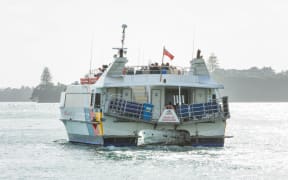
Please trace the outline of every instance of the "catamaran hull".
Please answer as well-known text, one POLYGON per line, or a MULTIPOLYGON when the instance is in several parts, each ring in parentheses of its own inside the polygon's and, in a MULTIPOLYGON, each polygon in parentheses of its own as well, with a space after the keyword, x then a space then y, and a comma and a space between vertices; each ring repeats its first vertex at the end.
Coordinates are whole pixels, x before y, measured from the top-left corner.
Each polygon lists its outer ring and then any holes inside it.
POLYGON ((88 122, 84 121, 62 120, 66 129, 69 141, 73 142, 105 146, 134 146, 157 145, 170 145, 193 146, 207 146, 220 147, 224 146, 224 139, 226 122, 221 120, 213 121, 215 122, 197 123, 192 123, 180 125, 179 124, 175 130, 175 125, 160 124, 156 125, 151 123, 139 122, 116 122, 111 116, 111 119, 106 119, 103 123, 103 127, 104 131, 103 135, 99 134, 99 125, 92 124, 88 122))
POLYGON ((68 136, 68 140, 71 142, 84 143, 98 145, 103 145, 103 137, 98 135, 97 134, 95 130, 95 126, 93 126, 93 124, 85 122, 86 121, 80 121, 66 120, 62 120, 63 123, 66 129, 66 131, 68 136))

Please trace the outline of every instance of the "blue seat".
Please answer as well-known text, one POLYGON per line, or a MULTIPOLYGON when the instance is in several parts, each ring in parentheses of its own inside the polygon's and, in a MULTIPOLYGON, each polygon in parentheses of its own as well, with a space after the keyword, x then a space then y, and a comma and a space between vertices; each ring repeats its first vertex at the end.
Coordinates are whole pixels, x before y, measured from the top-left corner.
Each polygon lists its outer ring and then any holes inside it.
POLYGON ((178 116, 178 117, 183 118, 189 118, 189 105, 184 104, 182 105, 181 105, 177 107, 176 112, 178 116))
POLYGON ((132 115, 131 116, 139 118, 141 114, 141 112, 142 104, 134 102, 131 102, 127 101, 126 104, 125 109, 125 111, 128 115, 132 115))
POLYGON ((191 104, 189 110, 190 108, 190 116, 198 118, 202 118, 205 112, 204 109, 204 104, 200 103, 201 104, 191 104))

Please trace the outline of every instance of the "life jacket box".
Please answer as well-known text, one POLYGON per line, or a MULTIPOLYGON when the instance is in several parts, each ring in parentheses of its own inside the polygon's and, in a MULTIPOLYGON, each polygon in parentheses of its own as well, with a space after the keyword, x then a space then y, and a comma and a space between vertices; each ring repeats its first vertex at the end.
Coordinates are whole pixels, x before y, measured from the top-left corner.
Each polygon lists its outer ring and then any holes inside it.
POLYGON ((153 105, 152 104, 144 103, 143 106, 143 120, 150 121, 152 118, 153 105))

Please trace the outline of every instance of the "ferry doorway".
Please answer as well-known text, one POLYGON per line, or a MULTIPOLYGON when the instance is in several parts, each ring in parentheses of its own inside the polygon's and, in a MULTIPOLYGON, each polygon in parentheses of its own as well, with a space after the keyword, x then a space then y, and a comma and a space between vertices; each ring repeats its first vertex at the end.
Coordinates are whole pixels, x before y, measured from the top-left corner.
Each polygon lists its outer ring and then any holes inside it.
POLYGON ((202 88, 203 89, 195 89, 194 100, 195 100, 194 103, 205 103, 207 98, 207 90, 202 88))
POLYGON ((186 104, 190 101, 188 101, 189 97, 189 93, 187 92, 189 92, 187 88, 181 88, 181 96, 179 99, 179 89, 177 88, 166 88, 165 91, 165 105, 167 105, 171 103, 172 105, 177 106, 180 102, 181 100, 181 104, 186 104))
POLYGON ((161 91, 157 89, 158 90, 154 89, 151 94, 152 94, 151 99, 152 99, 151 102, 154 106, 153 109, 153 113, 152 118, 154 119, 158 119, 160 117, 161 111, 161 91))
POLYGON ((122 94, 123 99, 128 100, 126 101, 131 101, 132 99, 131 93, 132 95, 131 89, 126 88, 128 89, 123 89, 122 94))

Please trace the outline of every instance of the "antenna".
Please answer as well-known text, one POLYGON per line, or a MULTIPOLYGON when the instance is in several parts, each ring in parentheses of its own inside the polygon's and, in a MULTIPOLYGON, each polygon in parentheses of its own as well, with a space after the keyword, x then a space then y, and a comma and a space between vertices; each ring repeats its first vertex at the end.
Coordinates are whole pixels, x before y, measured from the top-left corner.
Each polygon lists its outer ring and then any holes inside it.
POLYGON ((122 58, 124 53, 124 49, 127 49, 125 48, 124 48, 125 34, 125 30, 127 27, 127 25, 125 24, 122 25, 123 30, 122 33, 121 48, 112 48, 118 50, 120 58, 121 56, 122 58))
POLYGON ((91 41, 90 54, 90 62, 89 71, 89 75, 93 74, 92 73, 92 60, 94 59, 94 55, 93 51, 94 47, 94 34, 93 32, 91 41))
POLYGON ((126 30, 127 26, 128 25, 124 24, 122 26, 123 29, 122 36, 121 44, 122 42, 122 50, 124 47, 125 33, 125 28, 126 30))
POLYGON ((122 34, 122 38, 121 42, 122 46, 119 52, 121 58, 122 57, 123 57, 124 50, 124 46, 125 34, 125 30, 127 27, 126 23, 125 25, 124 23, 122 26, 123 29, 122 34))
POLYGON ((195 47, 194 44, 195 46, 195 35, 196 29, 195 31, 196 28, 194 26, 193 37, 193 45, 192 49, 193 47, 192 52, 192 61, 194 56, 195 47))

